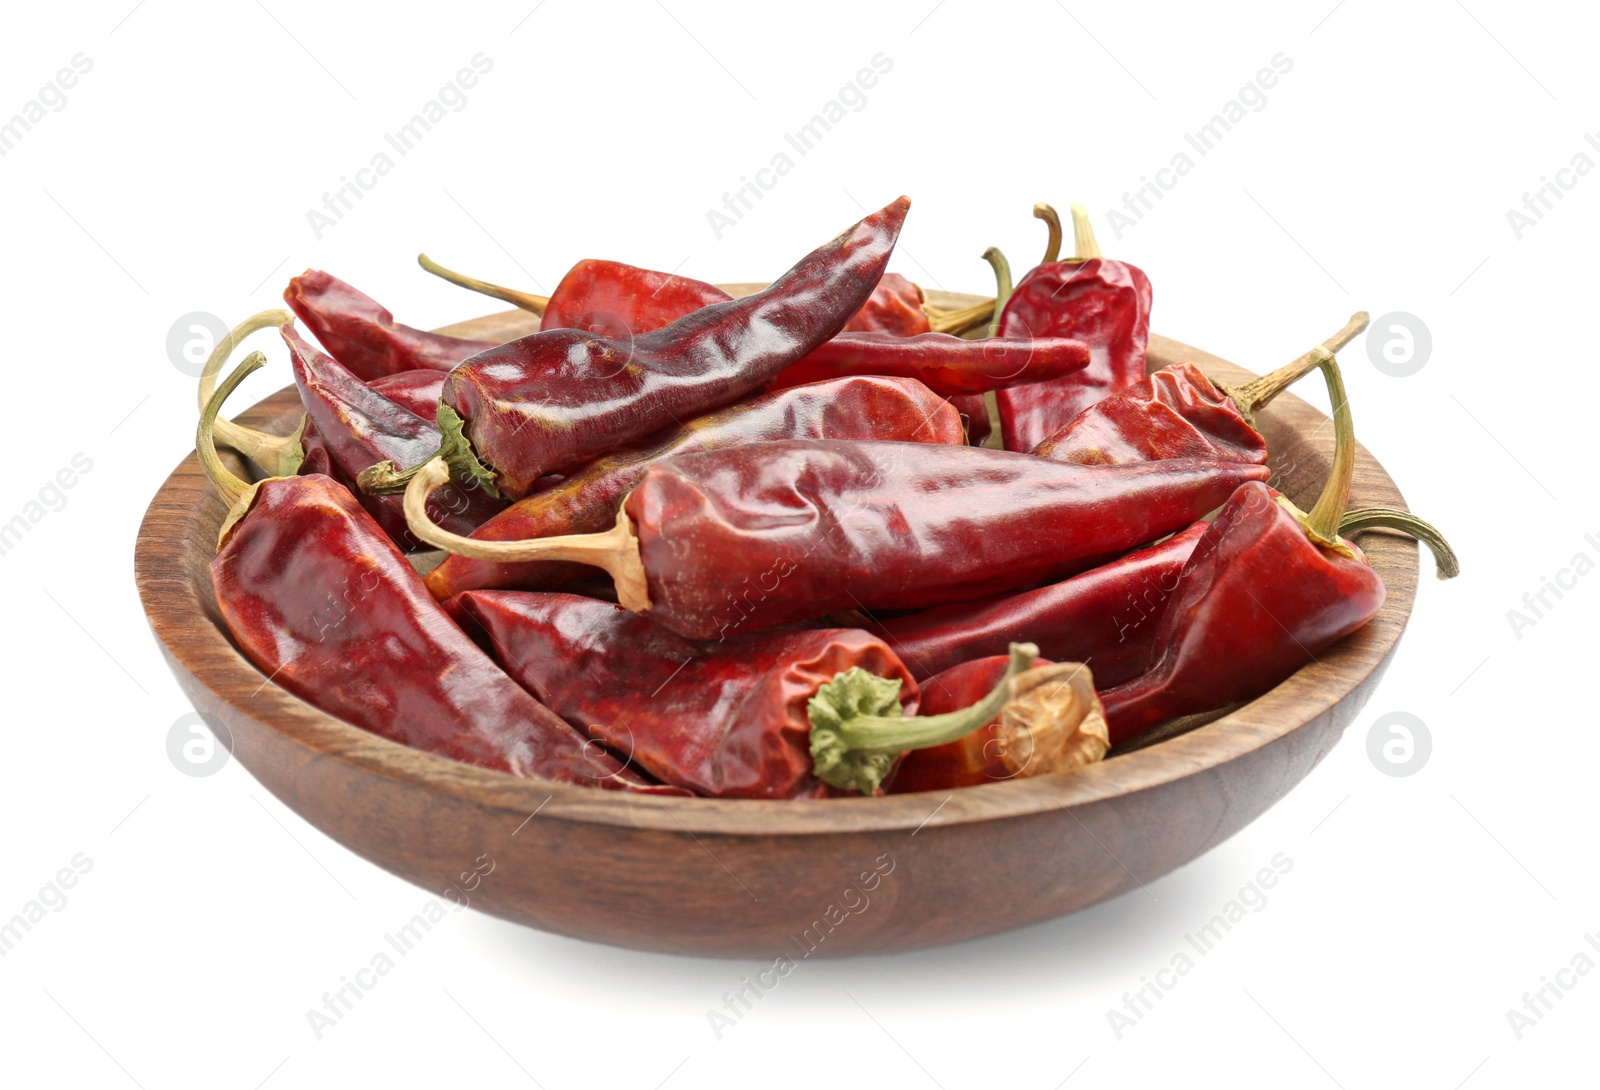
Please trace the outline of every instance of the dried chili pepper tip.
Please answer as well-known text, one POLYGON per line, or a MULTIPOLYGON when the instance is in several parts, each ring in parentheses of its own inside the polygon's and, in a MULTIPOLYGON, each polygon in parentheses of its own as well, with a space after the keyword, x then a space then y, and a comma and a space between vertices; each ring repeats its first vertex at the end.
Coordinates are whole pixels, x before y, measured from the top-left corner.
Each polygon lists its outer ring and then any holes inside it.
POLYGON ((965 709, 934 716, 907 717, 900 713, 900 680, 883 678, 854 666, 825 683, 807 705, 811 724, 811 754, 815 775, 835 787, 874 796, 894 764, 904 751, 948 744, 988 724, 1001 712, 1011 694, 1011 680, 1032 666, 1039 653, 1033 644, 1011 644, 1009 666, 998 684, 985 698, 965 709))

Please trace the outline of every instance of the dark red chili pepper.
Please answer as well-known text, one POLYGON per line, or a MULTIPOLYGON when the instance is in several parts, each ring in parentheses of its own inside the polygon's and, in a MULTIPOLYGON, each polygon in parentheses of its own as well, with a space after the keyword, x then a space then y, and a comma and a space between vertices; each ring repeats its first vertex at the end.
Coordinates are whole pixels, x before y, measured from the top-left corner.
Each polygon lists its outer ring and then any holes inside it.
MULTIPOLYGON (((453 371, 447 380, 438 418, 447 440, 441 453, 456 478, 517 499, 529 492, 540 475, 559 472, 636 441, 659 429, 723 406, 758 388, 834 334, 867 299, 884 270, 910 203, 904 196, 810 254, 765 290, 749 297, 705 307, 659 330, 622 341, 569 329, 544 331, 479 354, 453 371)), ((414 469, 398 473, 393 466, 374 466, 360 481, 370 491, 400 491, 414 469)))
MULTIPOLYGON (((319 447, 327 452, 330 474, 342 483, 352 482, 362 469, 384 459, 405 461, 426 456, 439 447, 440 433, 434 423, 401 406, 305 341, 291 323, 282 326, 282 336, 290 350, 295 378, 319 447)), ((430 498, 430 516, 462 533, 469 533, 506 505, 480 490, 452 484, 430 498)), ((407 529, 401 496, 361 496, 363 505, 394 541, 409 551, 422 547, 407 529)))
POLYGON ((1313 350, 1269 374, 1237 387, 1216 384, 1193 364, 1172 364, 1094 403, 1032 450, 1036 456, 1083 464, 1119 464, 1173 457, 1222 457, 1229 460, 1264 463, 1267 458, 1266 440, 1254 427, 1255 414, 1291 385, 1367 327, 1367 313, 1358 311, 1342 330, 1313 350))
POLYGON ((222 466, 211 439, 211 425, 222 402, 264 358, 257 352, 236 369, 213 397, 199 427, 196 450, 209 477, 231 506, 211 569, 218 605, 241 650, 273 681, 325 711, 383 737, 439 755, 519 775, 626 790, 666 792, 625 768, 617 758, 590 742, 505 675, 440 609, 404 558, 346 490, 326 476, 273 477, 249 486, 222 466))
POLYGON ((624 503, 616 528, 607 533, 521 542, 475 541, 441 532, 422 517, 422 499, 448 474, 437 458, 418 475, 407 495, 407 516, 416 535, 449 551, 494 561, 575 560, 611 571, 623 606, 644 611, 685 636, 706 639, 813 618, 840 610, 921 608, 968 600, 1060 577, 1184 527, 1227 497, 1242 482, 1266 478, 1265 467, 1215 461, 1176 459, 1130 466, 1080 466, 980 448, 870 441, 788 440, 680 456, 650 465, 624 503))
MULTIPOLYGON (((984 704, 933 720, 914 718, 918 689, 890 649, 869 634, 851 629, 780 630, 744 635, 721 643, 688 640, 641 616, 577 595, 473 590, 452 599, 447 607, 467 631, 482 631, 497 660, 535 696, 609 746, 620 747, 652 775, 707 796, 730 798, 817 798, 824 785, 872 794, 901 752, 921 744, 941 744, 982 725, 999 710, 984 704), (892 722, 875 729, 875 717, 892 717, 892 722)), ((1012 673, 1033 660, 1024 652, 1012 673)))
MULTIPOLYGON (((597 532, 614 525, 621 501, 652 463, 674 455, 784 438, 873 438, 951 444, 963 442, 960 418, 952 407, 915 380, 863 376, 813 384, 761 395, 691 421, 655 442, 604 456, 554 486, 534 492, 481 525, 471 535, 474 540, 505 541, 597 532)), ((592 567, 558 562, 503 564, 451 555, 428 575, 425 583, 440 601, 464 590, 487 588, 566 589, 574 574, 597 575, 592 567)))
MULTIPOLYGON (((1032 668, 1010 679, 1011 695, 999 715, 979 729, 945 745, 908 751, 891 776, 888 793, 944 790, 1067 771, 1100 760, 1109 748, 1106 724, 1092 674, 1082 663, 1051 663, 1041 657, 1032 668)), ((923 685, 921 715, 934 715, 970 705, 995 688, 1009 667, 1009 656, 1003 655, 967 662, 940 673, 923 685)))
POLYGON ((982 446, 992 433, 992 423, 987 399, 982 395, 957 395, 950 398, 951 404, 968 420, 968 443, 974 446, 982 446))
POLYGON ((492 343, 453 337, 420 330, 395 322, 391 313, 374 300, 325 272, 309 270, 290 281, 283 297, 330 354, 357 376, 367 381, 386 375, 421 369, 449 371, 466 358, 496 346, 492 343))
POLYGON ((922 289, 901 274, 886 272, 869 300, 850 320, 842 331, 847 333, 876 332, 905 337, 921 335, 933 331, 925 309, 922 289))
POLYGON ((952 604, 876 623, 869 629, 886 640, 920 682, 968 661, 996 654, 1018 640, 1037 644, 1048 659, 1086 663, 1102 688, 1115 685, 1144 673, 1153 659, 1155 631, 1179 574, 1208 525, 1199 521, 1160 542, 1052 585, 971 602, 952 604))
POLYGON ((1091 355, 1084 343, 1064 338, 1041 338, 1030 340, 985 339, 969 340, 941 333, 928 333, 909 337, 885 333, 842 334, 824 343, 772 379, 772 388, 783 388, 845 375, 874 374, 918 379, 939 395, 977 394, 1014 384, 1070 374, 1087 366, 1091 355))
POLYGON ((428 369, 395 373, 371 380, 368 385, 395 403, 430 421, 434 416, 447 372, 428 369))
MULTIPOLYGON (((1260 695, 1367 622, 1384 602, 1385 587, 1360 550, 1339 535, 1351 487, 1355 453, 1351 415, 1337 363, 1330 357, 1322 363, 1334 412, 1336 447, 1329 480, 1311 513, 1304 513, 1259 481, 1242 485, 1221 509, 1182 570, 1156 635, 1157 657, 1149 672, 1102 693, 1113 745, 1174 717, 1216 709, 1260 695)), ((1432 527, 1403 512, 1383 512, 1381 523, 1370 517, 1361 524, 1402 528, 1433 546, 1442 577, 1456 574, 1454 555, 1432 527)))
MULTIPOLYGON (((1073 214, 1078 253, 1074 259, 1059 261, 1047 250, 1046 260, 1023 277, 1006 303, 995 334, 1007 337, 1065 336, 1080 339, 1089 345, 1093 359, 1087 368, 1072 375, 1042 383, 1012 387, 996 394, 1006 450, 1028 451, 1095 402, 1143 378, 1152 294, 1148 276, 1131 264, 1101 257, 1086 212, 1074 205, 1073 214)), ((1054 218, 1054 211, 1041 204, 1035 214, 1054 218)), ((1052 230, 1053 249, 1060 237, 1059 223, 1052 230)))

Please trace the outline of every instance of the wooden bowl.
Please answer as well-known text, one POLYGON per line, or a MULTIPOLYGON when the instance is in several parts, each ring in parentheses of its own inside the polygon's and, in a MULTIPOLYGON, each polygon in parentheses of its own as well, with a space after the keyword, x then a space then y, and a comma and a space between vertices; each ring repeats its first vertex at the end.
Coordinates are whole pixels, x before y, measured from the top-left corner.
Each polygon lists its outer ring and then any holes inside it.
MULTIPOLYGON (((459 899, 452 886, 486 854, 495 867, 470 895, 474 908, 541 929, 617 945, 673 953, 777 959, 884 953, 973 938, 1069 913, 1148 883, 1221 843, 1276 802, 1326 755, 1377 685, 1412 608, 1418 571, 1418 546, 1392 534, 1368 534, 1361 543, 1389 589, 1385 606, 1369 624, 1263 697, 1190 731, 1070 774, 1002 782, 946 793, 802 802, 646 798, 502 775, 409 749, 325 714, 270 682, 235 648, 219 617, 208 569, 223 509, 192 454, 181 462, 150 503, 136 546, 136 576, 148 618, 176 677, 200 713, 258 780, 305 819, 364 857, 431 892, 459 899)), ((1325 416, 1287 394, 1261 416, 1281 491, 1308 508, 1327 475, 1332 438, 1325 416)), ((1254 376, 1203 351, 1157 336, 1149 344, 1151 369, 1183 359, 1232 384, 1254 376)), ((1363 448, 1358 457, 1352 505, 1404 505, 1394 482, 1363 448)), ((537 327, 532 316, 514 310, 449 327, 443 332, 492 340, 522 335, 537 327)), ((301 411, 292 386, 239 417, 247 425, 287 432, 301 411)), ((941 306, 962 306, 976 297, 930 293, 941 306)))

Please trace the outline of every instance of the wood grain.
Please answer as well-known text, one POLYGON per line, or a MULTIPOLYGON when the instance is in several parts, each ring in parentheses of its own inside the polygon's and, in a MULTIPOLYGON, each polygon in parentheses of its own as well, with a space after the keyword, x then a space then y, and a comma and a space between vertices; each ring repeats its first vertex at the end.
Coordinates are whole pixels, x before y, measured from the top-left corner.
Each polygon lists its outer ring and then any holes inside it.
MULTIPOLYGON (((326 715, 266 680, 236 649, 219 621, 207 567, 223 510, 192 455, 179 464, 149 505, 136 546, 136 578, 153 631, 184 691, 254 777, 303 817, 359 854, 440 897, 484 853, 496 866, 471 897, 475 908, 538 928, 607 943, 673 953, 795 959, 881 953, 971 938, 1055 917, 1145 885, 1224 841, 1276 802, 1321 760, 1365 702, 1391 657, 1412 607, 1419 553, 1410 539, 1371 533, 1361 542, 1388 587, 1388 601, 1370 624, 1263 697, 1190 731, 1071 774, 999 783, 949 793, 807 802, 646 799, 506 776, 407 749, 326 715)), ((1321 413, 1288 394, 1261 415, 1279 488, 1307 507, 1327 474, 1332 432, 1321 413)), ((1199 350, 1156 335, 1149 350, 1151 368, 1184 359, 1225 382, 1244 382, 1251 373, 1199 350)), ((1363 448, 1358 457, 1353 504, 1404 506, 1393 481, 1363 448)), ((515 310, 446 327, 454 335, 493 339, 531 332, 538 319, 515 310)), ((246 425, 286 431, 300 412, 292 386, 240 416, 246 425)), ((961 306, 977 297, 929 292, 939 306, 961 306)))

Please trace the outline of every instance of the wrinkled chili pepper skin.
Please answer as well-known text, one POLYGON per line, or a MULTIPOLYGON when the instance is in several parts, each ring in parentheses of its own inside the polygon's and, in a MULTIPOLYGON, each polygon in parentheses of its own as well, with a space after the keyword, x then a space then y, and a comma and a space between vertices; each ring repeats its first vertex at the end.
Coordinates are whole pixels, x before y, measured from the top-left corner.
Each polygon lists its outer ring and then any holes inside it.
POLYGON ((310 270, 291 280, 282 297, 332 356, 361 379, 369 381, 387 375, 420 369, 449 371, 464 359, 494 347, 493 343, 434 334, 395 322, 389 311, 353 287, 320 270, 310 270))
POLYGON ((1153 372, 1141 380, 1096 402, 1033 449, 1032 454, 1052 460, 1082 464, 1125 464, 1176 457, 1218 457, 1233 461, 1265 464, 1268 454, 1265 438, 1245 420, 1232 398, 1214 385, 1200 369, 1188 363, 1177 363, 1153 372))
POLYGON ((842 334, 824 343, 772 380, 777 389, 851 374, 875 374, 919 379, 936 393, 946 395, 977 394, 1015 384, 1068 375, 1089 365, 1089 347, 1076 340, 1050 337, 1024 341, 993 338, 970 340, 946 334, 932 332, 914 336, 885 333, 842 334))
POLYGON ((664 791, 631 772, 522 689, 467 637, 429 596, 413 570, 347 490, 329 478, 317 475, 262 481, 247 514, 231 530, 210 566, 218 604, 241 650, 273 681, 323 710, 375 734, 427 752, 517 775, 616 789, 664 791))
POLYGON ((821 686, 852 666, 902 682, 901 700, 909 715, 916 712, 918 688, 897 658, 881 641, 859 630, 788 630, 737 637, 722 643, 686 640, 641 615, 576 595, 474 590, 452 599, 447 607, 467 631, 485 633, 495 658, 537 698, 662 781, 711 797, 776 799, 820 796, 827 793, 812 772, 808 702, 821 686))
POLYGON ((1199 520, 1163 541, 1054 584, 973 602, 952 604, 884 621, 868 629, 886 640, 920 682, 972 660, 999 655, 1003 670, 1007 647, 1014 642, 1032 642, 1052 660, 1086 663, 1102 689, 1145 673, 1154 658, 1156 632, 1183 567, 1208 526, 1199 520))
POLYGON ((1131 466, 1076 466, 1019 454, 968 447, 868 441, 789 440, 677 457, 650 466, 623 505, 637 538, 653 618, 689 637, 709 639, 847 610, 914 609, 979 598, 1064 576, 1182 528, 1224 501, 1240 483, 1266 478, 1265 467, 1180 458, 1131 466))
POLYGON ((1157 723, 1184 715, 1212 710, 1265 693, 1341 638, 1360 628, 1377 612, 1386 597, 1382 580, 1358 550, 1349 558, 1313 543, 1300 523, 1279 505, 1272 490, 1260 483, 1242 485, 1222 508, 1186 563, 1156 636, 1157 658, 1148 673, 1101 693, 1113 745, 1157 723))
POLYGON ((466 433, 478 457, 494 470, 496 485, 514 499, 527 494, 540 475, 563 470, 640 439, 659 429, 719 408, 758 388, 834 334, 867 299, 884 271, 910 203, 903 197, 809 254, 767 289, 752 296, 704 307, 665 327, 624 342, 573 330, 544 331, 490 350, 463 363, 447 379, 443 399, 466 420, 466 433))
MULTIPOLYGON (((910 751, 904 754, 890 779, 885 793, 894 794, 940 790, 996 782, 1015 777, 999 756, 1000 741, 996 737, 997 718, 960 739, 940 746, 910 751)), ((940 672, 922 686, 920 715, 938 715, 967 708, 981 700, 1000 683, 1010 662, 1009 654, 966 661, 940 672)), ((1050 665, 1052 661, 1042 657, 1035 661, 1035 667, 1050 665)))
MULTIPOLYGON (((959 416, 949 404, 915 380, 864 376, 835 380, 764 394, 692 421, 652 443, 603 456, 553 487, 538 490, 480 525, 470 536, 482 540, 511 540, 598 532, 612 527, 622 500, 652 463, 671 456, 787 438, 871 438, 950 444, 963 442, 959 416)), ((559 562, 496 563, 451 554, 426 577, 426 585, 440 601, 462 591, 481 588, 568 589, 572 578, 594 573, 587 565, 559 562)))
POLYGON ((922 291, 917 285, 902 275, 895 273, 885 273, 871 297, 843 328, 844 333, 877 332, 903 337, 917 336, 931 332, 930 322, 923 308, 924 298, 922 291))
POLYGON ((731 295, 713 285, 671 273, 659 272, 609 260, 587 259, 576 263, 552 292, 541 321, 541 330, 567 328, 619 339, 653 331, 703 307, 731 300, 731 295))
MULTIPOLYGON (((327 354, 317 351, 289 324, 280 329, 291 354, 295 380, 320 448, 325 449, 332 477, 350 483, 367 466, 390 458, 402 465, 425 458, 439 446, 440 434, 434 423, 410 411, 362 381, 327 354)), ((451 483, 434 493, 429 502, 429 515, 453 532, 468 533, 505 506, 479 489, 470 489, 451 483)), ((424 547, 410 532, 404 515, 402 495, 373 496, 358 492, 364 506, 396 543, 409 551, 424 547)))
POLYGON ((392 401, 429 421, 436 418, 437 404, 443 388, 446 372, 428 369, 395 373, 372 380, 367 385, 392 401))
POLYGON ((1011 387, 997 394, 1005 449, 1028 452, 1090 405, 1144 377, 1152 293, 1149 278, 1135 266, 1102 257, 1079 261, 1060 261, 1037 266, 1020 281, 1002 312, 997 335, 1004 337, 1062 336, 1080 339, 1089 346, 1093 360, 1083 371, 1049 382, 1011 387))

